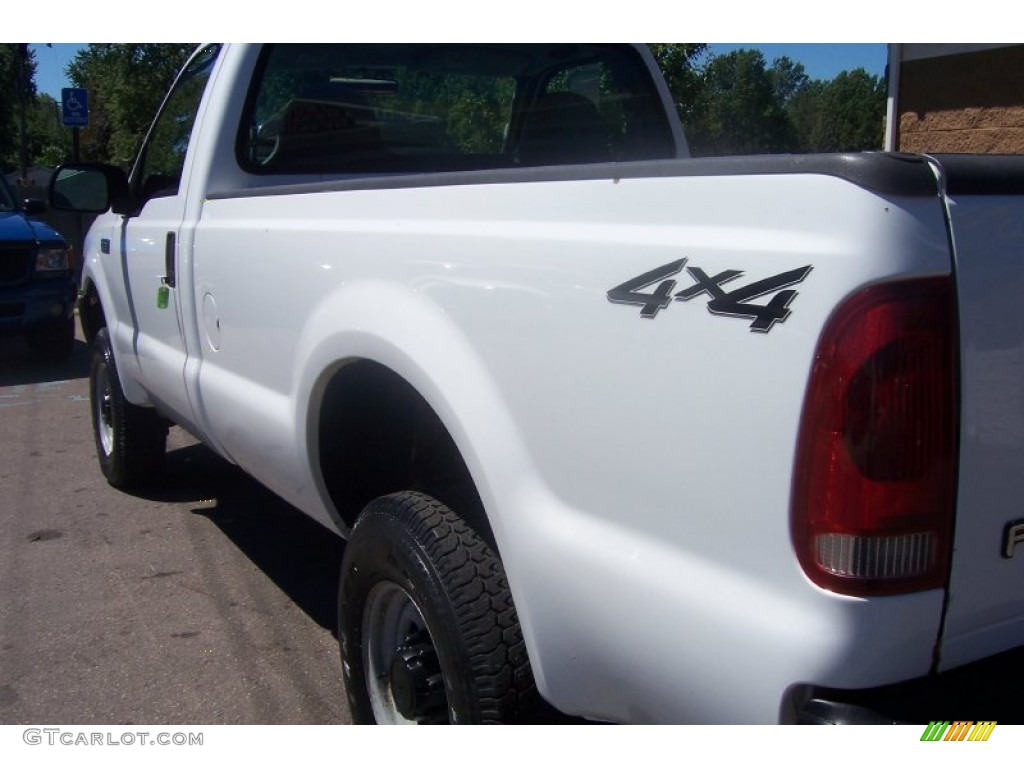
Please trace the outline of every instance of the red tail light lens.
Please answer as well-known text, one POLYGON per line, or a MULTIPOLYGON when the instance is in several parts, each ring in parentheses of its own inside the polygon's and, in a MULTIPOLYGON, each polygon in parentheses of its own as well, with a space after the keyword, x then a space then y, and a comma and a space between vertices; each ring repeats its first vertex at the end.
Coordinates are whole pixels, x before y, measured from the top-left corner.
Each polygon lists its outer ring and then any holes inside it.
POLYGON ((955 500, 959 407, 954 294, 950 277, 876 285, 851 297, 834 313, 819 342, 802 417, 793 490, 792 532, 799 560, 806 574, 820 587, 850 595, 896 594, 945 586, 948 573, 955 500))

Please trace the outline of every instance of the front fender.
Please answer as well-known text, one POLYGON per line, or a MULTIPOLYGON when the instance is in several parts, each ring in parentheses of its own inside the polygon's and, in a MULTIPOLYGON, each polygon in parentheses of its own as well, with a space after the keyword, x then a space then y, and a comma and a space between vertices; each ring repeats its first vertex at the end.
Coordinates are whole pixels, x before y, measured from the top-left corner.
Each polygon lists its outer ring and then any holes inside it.
POLYGON ((118 254, 121 217, 108 213, 97 218, 85 238, 83 248, 83 268, 81 280, 81 293, 85 295, 94 290, 101 307, 110 336, 121 386, 127 400, 136 405, 150 405, 146 390, 140 384, 141 374, 134 350, 134 336, 135 328, 131 318, 131 307, 118 254), (103 241, 107 242, 107 253, 103 247, 103 241))

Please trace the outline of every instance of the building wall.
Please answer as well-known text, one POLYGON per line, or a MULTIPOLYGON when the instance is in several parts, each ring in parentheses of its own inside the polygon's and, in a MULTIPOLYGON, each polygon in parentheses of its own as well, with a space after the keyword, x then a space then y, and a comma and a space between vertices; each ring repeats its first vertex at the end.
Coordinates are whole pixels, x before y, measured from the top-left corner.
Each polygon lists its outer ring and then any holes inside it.
POLYGON ((980 51, 903 61, 900 70, 897 149, 908 152, 1024 154, 1024 44, 980 51))

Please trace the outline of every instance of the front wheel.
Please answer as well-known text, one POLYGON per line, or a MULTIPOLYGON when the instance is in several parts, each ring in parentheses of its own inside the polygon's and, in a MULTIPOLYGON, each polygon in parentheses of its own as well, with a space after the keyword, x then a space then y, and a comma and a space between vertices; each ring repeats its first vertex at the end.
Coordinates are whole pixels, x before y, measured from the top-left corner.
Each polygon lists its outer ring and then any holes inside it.
POLYGON ((108 330, 104 328, 96 334, 90 370, 90 398, 95 441, 100 468, 110 484, 119 488, 139 487, 152 481, 158 473, 163 460, 166 446, 167 426, 153 409, 136 406, 127 401, 121 388, 108 330))
POLYGON ((504 723, 527 721, 540 705, 518 620, 501 562, 493 551, 455 512, 431 497, 410 491, 375 499, 361 513, 346 547, 339 589, 339 634, 346 687, 354 721, 363 724, 504 723))

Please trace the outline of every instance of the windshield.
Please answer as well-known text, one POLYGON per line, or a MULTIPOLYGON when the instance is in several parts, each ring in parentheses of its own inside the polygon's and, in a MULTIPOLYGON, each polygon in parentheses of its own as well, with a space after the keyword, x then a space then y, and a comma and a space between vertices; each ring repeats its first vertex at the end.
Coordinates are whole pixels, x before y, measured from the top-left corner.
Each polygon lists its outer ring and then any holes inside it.
POLYGON ((4 177, 0 175, 0 212, 11 212, 17 210, 14 197, 4 177))

